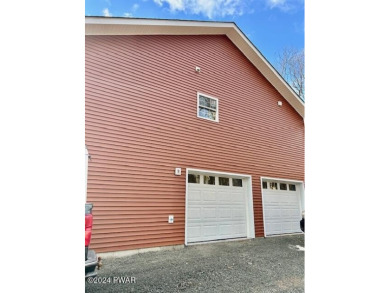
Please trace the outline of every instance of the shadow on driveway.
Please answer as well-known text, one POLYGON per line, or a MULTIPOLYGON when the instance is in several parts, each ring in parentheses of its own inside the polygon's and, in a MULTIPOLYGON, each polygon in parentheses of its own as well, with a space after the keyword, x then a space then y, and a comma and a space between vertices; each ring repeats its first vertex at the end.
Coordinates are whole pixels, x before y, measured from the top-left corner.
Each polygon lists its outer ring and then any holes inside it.
POLYGON ((97 272, 99 279, 94 283, 85 282, 86 292, 223 292, 304 292, 304 234, 264 238, 256 238, 252 240, 234 241, 190 246, 177 250, 144 253, 131 256, 103 259, 103 268, 97 272))

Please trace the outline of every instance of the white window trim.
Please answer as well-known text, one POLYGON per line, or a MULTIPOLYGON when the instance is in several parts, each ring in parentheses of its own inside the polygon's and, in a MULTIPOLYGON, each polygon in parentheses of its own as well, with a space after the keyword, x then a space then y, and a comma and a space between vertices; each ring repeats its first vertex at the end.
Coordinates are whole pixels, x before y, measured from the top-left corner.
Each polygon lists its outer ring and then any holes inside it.
MULTIPOLYGON (((218 98, 216 98, 212 96, 206 94, 200 93, 202 92, 197 92, 197 110, 196 108, 197 113, 197 117, 203 119, 210 121, 217 122, 219 122, 219 102, 218 98), (208 98, 216 100, 216 120, 214 120, 200 116, 199 115, 199 97, 200 95, 205 97, 208 98)), ((215 109, 211 109, 209 110, 213 110, 215 109)))

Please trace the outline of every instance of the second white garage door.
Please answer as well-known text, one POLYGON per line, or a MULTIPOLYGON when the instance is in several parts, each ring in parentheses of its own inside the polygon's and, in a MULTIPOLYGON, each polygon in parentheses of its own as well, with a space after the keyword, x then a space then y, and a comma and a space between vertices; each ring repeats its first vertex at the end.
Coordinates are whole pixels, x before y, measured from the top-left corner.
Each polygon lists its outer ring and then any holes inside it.
POLYGON ((187 243, 247 237, 247 211, 245 189, 243 183, 244 179, 234 178, 226 176, 210 176, 199 174, 188 174, 187 209, 187 243))
POLYGON ((263 206, 264 216, 265 234, 266 236, 291 233, 300 233, 302 232, 300 228, 301 212, 300 185, 295 183, 272 180, 263 180, 262 185, 263 206))

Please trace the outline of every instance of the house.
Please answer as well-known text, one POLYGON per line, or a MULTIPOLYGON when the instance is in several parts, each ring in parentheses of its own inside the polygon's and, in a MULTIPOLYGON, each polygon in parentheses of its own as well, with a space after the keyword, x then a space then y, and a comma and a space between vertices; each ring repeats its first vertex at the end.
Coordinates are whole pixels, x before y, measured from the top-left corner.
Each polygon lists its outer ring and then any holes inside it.
POLYGON ((299 223, 304 206, 304 103, 233 22, 215 22, 145 19, 85 17, 85 141, 90 157, 88 175, 87 201, 94 204, 94 223, 91 247, 98 252, 111 252, 164 246, 185 245, 207 241, 258 237, 301 232, 299 223))

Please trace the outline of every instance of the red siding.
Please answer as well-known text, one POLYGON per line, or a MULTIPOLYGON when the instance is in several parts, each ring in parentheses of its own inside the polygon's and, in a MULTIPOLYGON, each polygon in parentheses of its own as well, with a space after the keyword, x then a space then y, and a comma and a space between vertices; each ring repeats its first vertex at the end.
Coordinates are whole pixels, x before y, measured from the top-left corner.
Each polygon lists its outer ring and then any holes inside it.
POLYGON ((85 86, 86 98, 86 144, 92 157, 89 163, 88 184, 88 201, 94 203, 94 222, 91 247, 100 252, 179 244, 184 244, 185 194, 185 167, 252 175, 256 237, 264 236, 260 184, 260 176, 304 180, 304 121, 295 111, 232 43, 226 36, 86 36, 85 86), (197 91, 219 98, 219 123, 208 121, 197 117, 197 91), (184 174, 174 177, 174 167, 181 167, 184 174), (175 224, 168 224, 167 220, 169 214, 175 215, 175 224), (195 73, 195 66, 202 68, 200 73, 195 73), (279 100, 283 101, 283 107, 276 105, 279 100))

